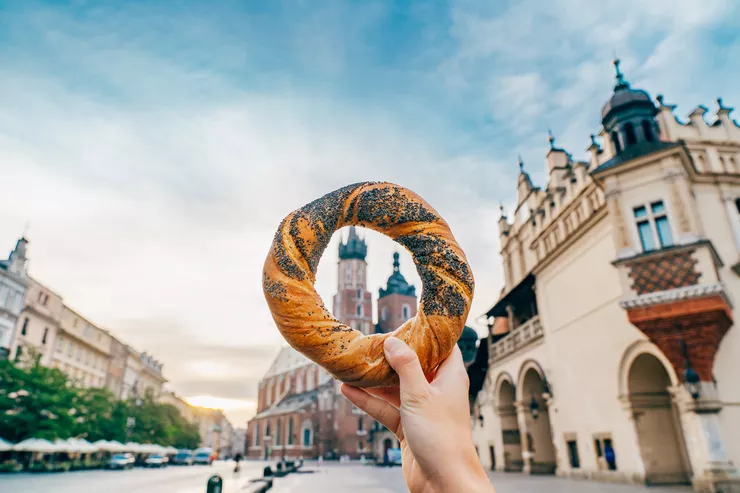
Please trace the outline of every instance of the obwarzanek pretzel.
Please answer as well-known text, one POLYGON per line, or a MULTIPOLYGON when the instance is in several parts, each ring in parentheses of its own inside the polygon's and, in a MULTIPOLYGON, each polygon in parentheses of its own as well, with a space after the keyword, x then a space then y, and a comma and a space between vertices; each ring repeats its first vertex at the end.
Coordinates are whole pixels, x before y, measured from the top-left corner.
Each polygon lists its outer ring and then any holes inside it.
POLYGON ((404 341, 416 352, 425 373, 431 372, 450 354, 461 334, 470 308, 474 291, 474 279, 466 257, 452 234, 448 225, 432 207, 414 192, 395 184, 366 182, 346 186, 328 194, 291 213, 281 222, 264 265, 263 276, 263 290, 274 320, 282 335, 292 347, 324 368, 339 380, 360 387, 378 387, 398 385, 398 377, 384 358, 383 341, 392 335, 404 341), (321 256, 335 231, 349 225, 361 226, 383 233, 405 247, 412 255, 422 282, 422 295, 417 315, 390 333, 366 335, 338 321, 324 305, 314 286, 316 272, 321 256))

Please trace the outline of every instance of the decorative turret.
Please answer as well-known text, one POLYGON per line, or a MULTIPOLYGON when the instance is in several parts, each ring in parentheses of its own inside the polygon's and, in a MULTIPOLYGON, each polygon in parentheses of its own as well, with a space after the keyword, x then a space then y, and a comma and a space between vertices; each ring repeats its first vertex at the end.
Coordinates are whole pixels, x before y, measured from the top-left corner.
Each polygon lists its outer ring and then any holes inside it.
POLYGON ((415 286, 409 284, 400 272, 400 257, 398 252, 394 252, 393 257, 393 271, 389 278, 385 289, 381 288, 379 290, 379 299, 391 294, 398 294, 406 296, 416 296, 415 290, 415 286))
POLYGON ((617 58, 614 62, 616 74, 616 82, 613 95, 602 109, 602 123, 611 143, 614 155, 618 155, 634 146, 656 142, 659 136, 659 129, 655 118, 658 112, 648 93, 642 90, 631 88, 620 69, 620 62, 617 58))
POLYGON ((365 241, 357 235, 356 228, 352 225, 350 228, 348 237, 346 243, 342 242, 339 246, 339 259, 341 260, 352 259, 365 260, 367 255, 367 245, 365 241))
POLYGON ((7 261, 3 263, 5 268, 12 273, 22 278, 27 277, 27 248, 28 242, 25 237, 21 237, 17 242, 15 248, 10 254, 7 261))

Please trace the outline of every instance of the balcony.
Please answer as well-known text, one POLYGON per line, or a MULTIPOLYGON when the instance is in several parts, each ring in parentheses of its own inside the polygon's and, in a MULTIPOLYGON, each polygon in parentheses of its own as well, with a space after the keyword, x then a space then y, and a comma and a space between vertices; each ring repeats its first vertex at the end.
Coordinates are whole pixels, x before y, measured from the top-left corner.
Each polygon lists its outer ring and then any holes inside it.
POLYGON ((541 322, 539 316, 534 316, 510 332, 491 346, 491 353, 489 359, 491 364, 517 352, 542 338, 544 334, 541 322))
POLYGON ((718 270, 723 264, 710 241, 703 240, 644 253, 613 262, 618 269, 623 296, 620 306, 626 310, 629 321, 640 330, 663 351, 680 375, 684 369, 686 355, 681 348, 685 346, 689 348, 688 356, 702 381, 711 382, 714 358, 719 342, 732 324, 732 302, 724 284, 718 276, 718 270))

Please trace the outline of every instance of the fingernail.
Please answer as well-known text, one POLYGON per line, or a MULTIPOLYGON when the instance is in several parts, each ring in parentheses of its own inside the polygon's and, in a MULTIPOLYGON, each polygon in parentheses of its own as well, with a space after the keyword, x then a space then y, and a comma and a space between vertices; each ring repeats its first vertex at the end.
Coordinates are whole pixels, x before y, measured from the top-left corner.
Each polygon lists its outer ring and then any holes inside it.
POLYGON ((399 339, 395 337, 390 337, 385 340, 384 346, 385 352, 391 354, 395 354, 399 352, 399 351, 403 349, 404 343, 399 339))

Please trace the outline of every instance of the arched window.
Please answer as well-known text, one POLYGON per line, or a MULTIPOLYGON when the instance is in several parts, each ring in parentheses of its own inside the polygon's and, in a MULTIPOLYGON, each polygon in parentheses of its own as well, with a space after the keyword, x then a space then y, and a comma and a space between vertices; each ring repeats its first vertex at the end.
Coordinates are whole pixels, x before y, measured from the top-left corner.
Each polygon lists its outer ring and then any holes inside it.
POLYGON ((409 305, 405 304, 403 306, 403 319, 404 321, 409 319, 410 317, 410 309, 409 305))
POLYGON ((293 445, 294 443, 293 432, 294 434, 294 418, 290 416, 288 423, 288 435, 287 439, 288 441, 288 445, 293 445))
POLYGON ((356 311, 358 317, 359 316, 363 316, 363 305, 360 303, 358 303, 356 311))
POLYGON ((632 123, 627 123, 624 125, 624 129, 626 138, 626 146, 632 145, 636 143, 636 138, 635 131, 634 127, 632 123))
POLYGON ((615 131, 611 133, 611 138, 615 149, 615 153, 617 153, 617 154, 621 152, 621 146, 618 133, 615 131))
POLYGON ((302 433, 302 444, 304 447, 308 447, 312 445, 312 431, 309 424, 304 424, 304 425, 302 433))
POLYGON ((277 420, 276 429, 276 437, 275 444, 278 445, 282 444, 281 436, 282 434, 282 427, 281 425, 282 423, 280 419, 277 420))
POLYGON ((647 120, 643 120, 642 123, 642 128, 645 138, 647 142, 652 142, 655 140, 650 122, 647 120))
POLYGON ((265 428, 265 435, 266 437, 270 437, 271 435, 270 425, 269 421, 266 421, 265 428))

